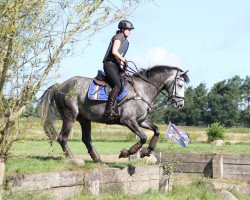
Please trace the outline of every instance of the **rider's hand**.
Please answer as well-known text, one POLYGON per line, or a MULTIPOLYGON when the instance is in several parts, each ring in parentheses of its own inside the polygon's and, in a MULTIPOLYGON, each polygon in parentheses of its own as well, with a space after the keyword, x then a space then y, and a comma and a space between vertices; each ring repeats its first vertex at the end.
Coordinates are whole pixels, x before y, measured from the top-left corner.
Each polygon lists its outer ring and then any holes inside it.
POLYGON ((128 67, 128 63, 126 59, 123 63, 123 70, 126 71, 128 67))

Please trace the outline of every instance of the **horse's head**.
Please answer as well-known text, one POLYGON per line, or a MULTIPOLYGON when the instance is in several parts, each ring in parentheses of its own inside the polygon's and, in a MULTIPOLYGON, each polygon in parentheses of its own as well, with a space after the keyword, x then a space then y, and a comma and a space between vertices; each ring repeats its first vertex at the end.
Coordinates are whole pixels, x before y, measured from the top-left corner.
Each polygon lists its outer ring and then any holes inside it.
POLYGON ((168 80, 168 84, 165 85, 165 87, 168 93, 169 99, 170 100, 173 107, 180 109, 184 107, 184 103, 185 93, 186 84, 188 81, 187 71, 184 72, 179 70, 175 70, 177 71, 172 75, 173 77, 174 78, 170 80, 173 82, 169 82, 168 80))
POLYGON ((186 84, 189 80, 187 73, 189 71, 185 71, 185 72, 178 68, 164 65, 157 65, 147 70, 143 69, 140 71, 134 74, 134 76, 138 76, 139 77, 144 81, 148 83, 154 87, 157 91, 157 95, 165 89, 168 93, 168 101, 170 100, 173 107, 177 108, 181 109, 180 108, 184 107, 184 96, 186 84))

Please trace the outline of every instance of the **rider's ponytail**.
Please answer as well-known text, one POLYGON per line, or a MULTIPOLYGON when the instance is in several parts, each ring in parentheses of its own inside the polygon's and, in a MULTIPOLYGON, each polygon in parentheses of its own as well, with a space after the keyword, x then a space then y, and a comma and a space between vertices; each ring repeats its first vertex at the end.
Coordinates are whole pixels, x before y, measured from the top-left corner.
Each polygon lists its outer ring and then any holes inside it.
POLYGON ((117 30, 116 33, 117 34, 122 33, 122 31, 121 30, 117 30))

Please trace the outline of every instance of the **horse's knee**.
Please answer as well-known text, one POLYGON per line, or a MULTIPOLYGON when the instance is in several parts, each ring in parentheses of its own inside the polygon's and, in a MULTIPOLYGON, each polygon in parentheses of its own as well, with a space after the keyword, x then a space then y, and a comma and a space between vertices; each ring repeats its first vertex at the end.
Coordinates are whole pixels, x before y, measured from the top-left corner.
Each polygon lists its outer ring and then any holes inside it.
POLYGON ((146 143, 147 139, 146 135, 140 138, 140 142, 142 145, 146 143))
POLYGON ((57 141, 61 144, 65 144, 63 143, 68 142, 64 139, 63 138, 61 135, 57 138, 57 141))

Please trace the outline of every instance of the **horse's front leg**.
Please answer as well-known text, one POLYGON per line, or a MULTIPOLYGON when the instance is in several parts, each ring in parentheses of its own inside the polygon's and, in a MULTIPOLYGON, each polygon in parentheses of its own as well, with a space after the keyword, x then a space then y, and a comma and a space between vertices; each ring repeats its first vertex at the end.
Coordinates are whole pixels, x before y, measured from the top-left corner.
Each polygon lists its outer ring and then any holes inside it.
POLYGON ((147 148, 143 148, 141 152, 140 153, 140 157, 142 158, 146 156, 150 156, 150 153, 155 149, 159 136, 160 133, 159 128, 147 119, 139 125, 142 127, 150 130, 151 130, 155 133, 154 134, 149 143, 149 146, 147 148))
POLYGON ((128 119, 121 121, 123 125, 127 126, 130 130, 136 134, 140 139, 140 141, 134 145, 128 150, 125 149, 120 152, 119 158, 126 158, 130 155, 132 155, 136 153, 142 146, 142 145, 146 143, 147 138, 145 133, 141 130, 139 125, 136 120, 131 119, 128 119))

